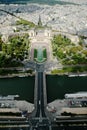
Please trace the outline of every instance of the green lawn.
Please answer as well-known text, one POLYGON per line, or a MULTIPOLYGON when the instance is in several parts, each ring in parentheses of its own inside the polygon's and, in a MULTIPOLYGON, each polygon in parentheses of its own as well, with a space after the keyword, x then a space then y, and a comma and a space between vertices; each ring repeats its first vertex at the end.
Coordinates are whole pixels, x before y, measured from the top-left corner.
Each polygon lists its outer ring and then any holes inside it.
POLYGON ((37 49, 34 49, 34 58, 37 58, 37 49))
POLYGON ((47 59, 47 53, 45 48, 43 51, 43 57, 47 59))

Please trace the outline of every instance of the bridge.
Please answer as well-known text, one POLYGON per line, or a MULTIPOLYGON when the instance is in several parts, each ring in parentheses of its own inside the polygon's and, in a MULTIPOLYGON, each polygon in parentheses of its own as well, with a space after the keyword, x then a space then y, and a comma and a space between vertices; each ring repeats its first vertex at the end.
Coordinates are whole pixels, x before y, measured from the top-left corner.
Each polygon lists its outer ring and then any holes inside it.
POLYGON ((32 116, 30 120, 31 124, 31 130, 33 130, 37 129, 37 128, 41 130, 41 129, 46 130, 51 130, 51 125, 50 125, 51 123, 48 116, 47 115, 46 109, 47 103, 46 87, 46 82, 44 69, 44 65, 42 64, 37 64, 36 68, 35 83, 34 97, 34 101, 35 109, 33 113, 32 112, 32 116))
MULTIPOLYGON (((38 82, 37 80, 37 87, 38 85, 37 90, 37 96, 36 109, 36 113, 35 117, 38 117, 43 118, 41 117, 46 117, 46 115, 44 109, 44 104, 47 102, 44 102, 44 98, 43 85, 43 72, 37 72, 38 80, 37 78, 38 82)), ((35 96, 35 98, 36 98, 36 97, 35 96)))
POLYGON ((47 102, 46 84, 46 79, 44 69, 45 71, 45 65, 44 63, 42 64, 36 64, 36 69, 35 82, 34 97, 34 101, 35 109, 30 120, 29 120, 31 125, 30 126, 30 130, 52 130, 53 128, 57 129, 55 128, 59 128, 63 126, 63 127, 66 126, 76 126, 80 125, 83 126, 85 122, 85 126, 87 129, 87 117, 82 116, 80 117, 76 116, 78 117, 74 116, 76 117, 68 116, 70 117, 64 116, 57 116, 54 120, 53 118, 51 114, 52 113, 50 113, 46 110, 47 102))

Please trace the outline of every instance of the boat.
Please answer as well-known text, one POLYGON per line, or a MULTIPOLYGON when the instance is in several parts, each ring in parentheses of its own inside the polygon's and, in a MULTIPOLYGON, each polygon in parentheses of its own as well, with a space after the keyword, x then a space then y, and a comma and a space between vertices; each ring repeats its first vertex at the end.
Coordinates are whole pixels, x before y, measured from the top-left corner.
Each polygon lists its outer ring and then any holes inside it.
POLYGON ((65 94, 65 99, 71 99, 78 98, 76 99, 80 98, 78 99, 87 98, 87 92, 79 92, 75 93, 65 94))

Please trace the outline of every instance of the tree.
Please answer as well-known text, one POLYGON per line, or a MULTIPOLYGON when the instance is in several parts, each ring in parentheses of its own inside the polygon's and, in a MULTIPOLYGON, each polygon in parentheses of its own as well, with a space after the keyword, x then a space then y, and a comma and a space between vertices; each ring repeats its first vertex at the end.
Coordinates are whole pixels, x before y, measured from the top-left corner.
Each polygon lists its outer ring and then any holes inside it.
POLYGON ((53 52, 54 56, 58 56, 56 57, 62 59, 66 57, 66 54, 64 52, 66 51, 67 52, 66 46, 72 45, 71 44, 71 40, 66 37, 65 37, 60 34, 58 35, 54 35, 53 39, 52 40, 52 44, 53 52))
POLYGON ((1 36, 0 37, 0 51, 2 51, 2 46, 3 42, 1 36))
POLYGON ((10 55, 17 60, 23 60, 25 56, 26 53, 28 56, 28 51, 30 42, 28 38, 28 35, 26 34, 22 36, 15 36, 10 38, 9 40, 10 44, 8 44, 7 49, 7 54, 10 55))
POLYGON ((26 58, 28 56, 29 46, 30 43, 28 34, 25 34, 21 36, 14 36, 10 37, 8 43, 3 43, 2 46, 2 53, 0 53, 0 67, 7 67, 18 66, 22 65, 20 61, 24 60, 24 58, 26 58))

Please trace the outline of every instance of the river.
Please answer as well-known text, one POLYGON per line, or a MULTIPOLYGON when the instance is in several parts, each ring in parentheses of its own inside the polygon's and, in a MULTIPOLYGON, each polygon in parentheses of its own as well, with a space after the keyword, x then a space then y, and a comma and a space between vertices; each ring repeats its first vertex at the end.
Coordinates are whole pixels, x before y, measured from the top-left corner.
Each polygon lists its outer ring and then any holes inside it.
MULTIPOLYGON (((47 90, 47 94, 48 102, 51 102, 57 99, 60 99, 64 98, 64 94, 66 93, 70 93, 82 91, 87 91, 87 77, 71 77, 65 76, 51 75, 47 75, 46 78, 47 90)), ((11 95, 16 94, 20 95, 20 99, 22 100, 26 100, 32 103, 33 103, 34 95, 34 86, 35 78, 34 76, 31 76, 27 77, 23 77, 19 78, 21 77, 9 78, 1 78, 0 81, 0 95, 11 95)))
POLYGON ((81 76, 77 77, 72 77, 64 76, 60 76, 54 75, 56 76, 49 75, 51 76, 47 76, 47 88, 48 98, 48 102, 50 102, 54 100, 59 98, 60 99, 64 98, 64 94, 68 93, 72 93, 82 91, 87 91, 87 77, 85 76, 79 77, 81 76))
POLYGON ((14 95, 18 94, 20 97, 20 99, 29 101, 29 102, 33 103, 33 101, 34 95, 33 97, 34 93, 34 90, 33 92, 34 88, 34 84, 35 78, 33 75, 32 77, 30 76, 28 77, 23 77, 19 78, 21 77, 9 78, 1 78, 0 81, 0 95, 14 95))

